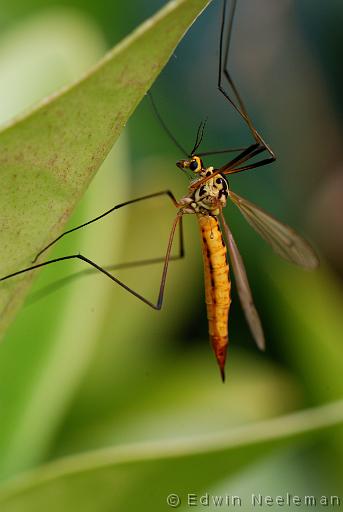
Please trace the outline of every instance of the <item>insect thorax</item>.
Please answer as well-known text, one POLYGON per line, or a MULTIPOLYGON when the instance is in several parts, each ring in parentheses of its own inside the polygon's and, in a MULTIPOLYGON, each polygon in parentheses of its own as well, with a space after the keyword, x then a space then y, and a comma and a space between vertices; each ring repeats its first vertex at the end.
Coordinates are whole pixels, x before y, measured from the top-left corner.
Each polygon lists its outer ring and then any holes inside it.
POLYGON ((214 178, 210 178, 197 188, 193 190, 194 185, 205 177, 211 176, 214 172, 214 168, 211 166, 198 173, 198 178, 191 183, 190 193, 189 198, 193 200, 190 204, 195 213, 210 213, 213 215, 219 215, 222 208, 226 206, 228 194, 228 184, 225 178, 221 174, 217 174, 214 178))

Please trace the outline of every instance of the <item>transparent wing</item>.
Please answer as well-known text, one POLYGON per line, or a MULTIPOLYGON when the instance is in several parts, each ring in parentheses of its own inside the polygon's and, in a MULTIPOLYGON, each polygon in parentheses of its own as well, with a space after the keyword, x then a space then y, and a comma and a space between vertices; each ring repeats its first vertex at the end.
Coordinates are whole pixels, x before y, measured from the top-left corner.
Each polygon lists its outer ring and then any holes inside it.
POLYGON ((265 339, 260 319, 254 304, 252 295, 247 276, 243 261, 230 229, 229 228, 225 220, 223 215, 220 216, 228 244, 228 248, 231 262, 233 269, 238 293, 244 313, 252 334, 258 346, 261 350, 265 350, 265 339))
POLYGON ((231 199, 238 207, 243 215, 249 223, 260 235, 266 242, 268 242, 276 253, 285 259, 293 263, 308 269, 314 269, 320 264, 317 256, 309 243, 300 236, 290 227, 277 220, 258 206, 230 191, 229 194, 231 199))

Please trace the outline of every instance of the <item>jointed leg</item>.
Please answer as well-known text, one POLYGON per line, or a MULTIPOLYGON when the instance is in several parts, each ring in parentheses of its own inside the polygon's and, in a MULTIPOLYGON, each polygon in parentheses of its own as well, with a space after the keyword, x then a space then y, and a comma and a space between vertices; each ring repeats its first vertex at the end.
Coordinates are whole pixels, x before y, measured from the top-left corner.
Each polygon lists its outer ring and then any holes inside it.
POLYGON ((168 195, 172 201, 175 206, 178 207, 177 201, 170 190, 155 193, 144 196, 116 205, 109 210, 100 215, 93 219, 82 224, 63 233, 56 238, 40 251, 38 253, 35 257, 32 263, 35 263, 40 256, 48 249, 58 241, 66 235, 80 229, 97 221, 101 219, 115 211, 123 207, 137 202, 142 201, 163 195, 168 195))
POLYGON ((197 153, 197 156, 201 157, 205 156, 221 154, 229 153, 240 152, 244 151, 248 148, 238 147, 240 148, 231 148, 220 150, 207 151, 205 152, 197 153))
POLYGON ((0 279, 0 281, 3 281, 13 277, 38 268, 62 261, 77 259, 82 260, 94 268, 108 277, 113 281, 122 287, 130 293, 154 309, 160 310, 162 306, 165 286, 168 267, 170 259, 171 250, 176 228, 182 217, 182 213, 178 212, 178 213, 173 223, 169 238, 166 254, 164 259, 164 263, 159 292, 156 304, 150 301, 118 279, 96 263, 88 258, 80 254, 70 255, 50 260, 16 272, 8 275, 0 279))
MULTIPOLYGON (((58 290, 65 285, 78 278, 81 277, 94 274, 98 269, 90 268, 92 269, 85 269, 66 276, 51 283, 36 292, 30 296, 28 301, 30 304, 35 302, 58 290)), ((151 265, 161 263, 165 261, 165 256, 161 257, 153 258, 148 259, 133 261, 105 266, 103 268, 108 271, 111 271, 151 265)), ((169 261, 174 261, 181 259, 185 256, 183 228, 182 216, 179 222, 179 248, 178 253, 169 257, 169 261)))
MULTIPOLYGON (((247 169, 238 166, 243 164, 243 163, 266 150, 257 143, 252 145, 247 148, 236 157, 210 175, 196 181, 190 188, 193 190, 197 189, 210 179, 213 179, 216 175, 221 174, 231 174, 242 171, 247 169)), ((265 160, 257 162, 246 167, 248 168, 252 168, 260 166, 265 164, 265 160)))
POLYGON ((228 69, 228 61, 234 16, 237 2, 237 0, 232 0, 232 5, 228 23, 228 31, 224 42, 224 35, 227 6, 227 0, 223 0, 223 8, 221 29, 220 38, 219 61, 218 78, 218 89, 242 117, 247 124, 255 140, 259 147, 268 152, 270 156, 264 160, 264 165, 275 161, 275 154, 265 142, 254 126, 252 121, 246 109, 243 101, 234 82, 228 69), (223 78, 226 79, 233 93, 234 98, 231 97, 226 91, 223 86, 223 78))

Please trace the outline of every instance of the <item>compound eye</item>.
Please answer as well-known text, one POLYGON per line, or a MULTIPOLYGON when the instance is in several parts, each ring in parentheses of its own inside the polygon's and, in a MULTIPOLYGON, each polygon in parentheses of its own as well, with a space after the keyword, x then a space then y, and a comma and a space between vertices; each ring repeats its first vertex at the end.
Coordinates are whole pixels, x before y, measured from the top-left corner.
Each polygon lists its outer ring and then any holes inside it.
POLYGON ((189 167, 192 171, 196 171, 198 167, 198 162, 196 160, 192 160, 189 165, 189 167))

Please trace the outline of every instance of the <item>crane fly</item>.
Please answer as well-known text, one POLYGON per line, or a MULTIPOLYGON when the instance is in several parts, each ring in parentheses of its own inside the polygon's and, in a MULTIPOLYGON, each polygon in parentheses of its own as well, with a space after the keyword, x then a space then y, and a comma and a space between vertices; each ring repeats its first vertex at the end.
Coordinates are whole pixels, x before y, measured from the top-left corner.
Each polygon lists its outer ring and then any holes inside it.
POLYGON ((188 153, 179 143, 163 120, 151 95, 151 102, 158 119, 169 136, 186 157, 178 161, 176 165, 192 177, 186 195, 178 201, 170 190, 154 193, 119 204, 97 217, 63 233, 40 251, 33 260, 33 265, 8 275, 0 279, 2 281, 50 264, 73 259, 79 259, 103 274, 154 309, 160 310, 162 306, 169 262, 184 256, 184 249, 182 221, 184 215, 191 214, 196 216, 200 229, 205 281, 205 292, 210 340, 223 381, 225 377, 225 365, 228 342, 228 320, 231 301, 231 283, 227 253, 230 259, 242 308, 254 339, 261 350, 265 349, 265 340, 260 319, 255 307, 244 264, 233 236, 223 214, 223 209, 229 199, 236 205, 247 221, 278 255, 295 264, 308 269, 314 269, 318 264, 318 258, 309 244, 291 228, 277 220, 268 213, 248 200, 233 192, 229 187, 228 176, 237 173, 267 165, 275 161, 275 154, 255 128, 231 75, 228 68, 228 60, 233 21, 237 0, 233 0, 227 22, 227 0, 223 0, 223 6, 219 45, 218 90, 237 112, 249 128, 254 142, 246 147, 203 152, 197 151, 203 139, 206 121, 200 124, 192 151, 188 153), (53 259, 40 263, 36 263, 42 254, 64 236, 97 221, 127 205, 154 198, 163 195, 167 196, 178 210, 170 232, 166 253, 163 257, 104 268, 82 254, 73 254, 53 259), (109 270, 137 265, 149 264, 164 262, 160 286, 156 303, 152 302, 125 284, 112 274, 109 270), (219 168, 204 165, 203 158, 213 154, 238 153, 219 168), (179 253, 176 257, 171 254, 175 233, 179 226, 179 253))

